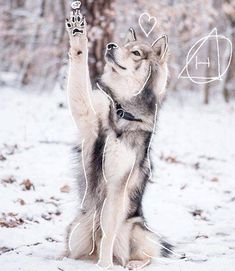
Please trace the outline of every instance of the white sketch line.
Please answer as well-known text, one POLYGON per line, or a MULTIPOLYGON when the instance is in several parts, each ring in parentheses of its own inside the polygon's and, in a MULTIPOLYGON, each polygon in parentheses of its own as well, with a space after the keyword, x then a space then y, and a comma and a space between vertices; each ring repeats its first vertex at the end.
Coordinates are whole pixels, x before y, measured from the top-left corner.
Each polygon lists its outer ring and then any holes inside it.
POLYGON ((186 78, 197 84, 203 84, 210 83, 216 80, 222 80, 223 75, 226 73, 231 63, 232 57, 232 42, 226 37, 222 35, 218 35, 217 33, 217 29, 215 27, 207 36, 203 37, 200 39, 192 46, 187 54, 186 61, 186 63, 184 67, 178 76, 178 80, 180 78, 186 78), (202 80, 206 78, 202 77, 194 77, 189 74, 188 66, 194 57, 200 49, 205 43, 208 39, 216 39, 217 51, 217 59, 218 69, 219 71, 218 76, 214 77, 210 77, 207 81, 196 81, 192 79, 200 79, 202 80), (222 74, 221 72, 220 63, 220 53, 218 41, 220 39, 222 39, 227 41, 229 45, 230 50, 229 59, 226 67, 222 74), (189 56, 191 52, 198 44, 200 44, 190 58, 189 57, 189 56), (187 76, 182 76, 182 75, 186 70, 187 76))
MULTIPOLYGON (((99 259, 103 258, 102 257, 102 249, 104 238, 106 238, 106 234, 104 230, 102 222, 103 212, 106 202, 107 198, 105 198, 105 199, 102 206, 100 216, 100 227, 102 232, 102 236, 100 244, 100 252, 99 259)), ((96 266, 100 268, 101 268, 97 262, 96 265, 96 266)))
MULTIPOLYGON (((77 127, 77 124, 74 117, 73 116, 71 107, 70 102, 70 94, 68 90, 68 87, 67 89, 67 96, 68 110, 72 120, 76 127, 77 127)), ((69 79, 67 80, 69 81, 69 79)), ((69 82, 68 83, 69 86, 69 82)))
POLYGON ((106 235, 104 229, 103 230, 102 219, 104 207, 106 203, 107 198, 105 198, 105 199, 102 206, 101 210, 100 219, 100 224, 102 232, 102 234, 106 239, 106 235))
MULTIPOLYGON (((202 76, 192 76, 189 78, 198 79, 215 79, 213 81, 217 80, 218 79, 217 75, 216 77, 212 76, 214 77, 208 77, 204 76, 206 77, 202 76)), ((181 78, 187 78, 188 80, 188 77, 186 76, 181 76, 181 78)))
POLYGON ((156 17, 148 15, 150 14, 146 12, 145 12, 143 13, 139 16, 138 22, 141 29, 143 31, 146 36, 147 37, 148 37, 155 27, 157 23, 157 21, 156 17), (149 23, 152 19, 154 22, 153 24, 152 27, 149 32, 146 32, 142 25, 141 21, 145 15, 145 18, 147 15, 148 19, 148 21, 149 23))
MULTIPOLYGON (((85 66, 87 66, 86 69, 86 89, 89 101, 90 106, 95 115, 97 114, 93 105, 91 97, 91 94, 89 90, 91 87, 88 82, 90 82, 89 73, 89 71, 88 64, 85 66)), ((86 56, 86 62, 87 64, 88 62, 88 53, 86 56)), ((87 28, 87 25, 86 26, 87 28)))
POLYGON ((159 37, 152 43, 151 47, 153 47, 160 39, 164 38, 165 40, 165 45, 166 45, 164 49, 164 53, 162 55, 160 59, 161 61, 163 59, 168 49, 168 36, 164 34, 165 35, 163 35, 159 37))
POLYGON ((146 78, 144 83, 140 90, 136 93, 133 95, 135 96, 139 95, 144 89, 150 77, 152 72, 151 65, 149 67, 147 78, 146 78))
POLYGON ((149 257, 160 262, 161 264, 161 262, 164 263, 178 263, 184 261, 186 260, 184 259, 173 260, 169 259, 164 259, 160 257, 158 257, 152 256, 147 253, 143 251, 142 252, 144 255, 149 257))
MULTIPOLYGON (((180 254, 172 250, 157 242, 146 236, 145 237, 150 241, 151 241, 156 244, 160 246, 161 247, 162 247, 173 254, 178 257, 182 257, 182 256, 186 254, 184 253, 180 254)), ((156 235, 164 241, 162 238, 162 236, 158 233, 149 228, 149 227, 144 221, 144 225, 148 230, 156 235)), ((184 259, 186 260, 187 258, 185 257, 184 259)), ((181 258, 180 260, 182 260, 181 258)))
POLYGON ((155 104, 155 110, 154 119, 154 123, 152 132, 149 144, 147 151, 147 156, 149 167, 149 179, 147 180, 151 180, 152 178, 152 171, 151 167, 150 154, 150 150, 153 138, 153 137, 155 133, 157 118, 157 110, 158 112, 157 104, 155 104))
POLYGON ((115 109, 115 104, 113 100, 110 96, 110 95, 107 94, 100 86, 98 82, 96 83, 98 88, 100 89, 98 90, 101 90, 105 95, 106 96, 109 98, 112 103, 112 104, 115 109))
POLYGON ((130 26, 129 31, 130 31, 132 35, 132 38, 135 42, 136 40, 136 36, 133 28, 131 27, 130 26))
POLYGON ((187 55, 186 60, 186 64, 185 66, 179 75, 178 78, 180 78, 182 73, 185 71, 183 70, 187 70, 187 64, 189 64, 200 49, 209 38, 211 35, 215 30, 215 27, 207 36, 203 37, 196 42, 190 49, 187 55), (199 41, 202 41, 201 45, 200 45, 190 58, 188 61, 188 59, 189 55, 195 46, 199 43, 201 42, 199 41))
POLYGON ((83 208, 83 206, 87 193, 88 187, 88 183, 86 171, 85 167, 84 154, 84 147, 85 139, 83 139, 82 144, 82 153, 81 151, 82 161, 83 168, 85 179, 86 185, 84 194, 81 204, 81 208, 83 208))
MULTIPOLYGON (((224 73, 220 74, 216 77, 214 78, 216 79, 212 78, 215 80, 211 80, 208 82, 206 83, 209 83, 216 80, 222 80, 222 78, 227 71, 231 63, 232 57, 232 43, 229 39, 222 35, 216 35, 218 36, 213 35, 211 36, 210 37, 210 38, 214 38, 223 39, 227 40, 230 46, 230 55, 228 63, 226 69, 222 72, 224 73)), ((217 52, 218 56, 217 58, 219 59, 219 51, 217 52)), ((196 83, 198 82, 192 81, 196 83)))
POLYGON ((109 136, 107 136, 104 147, 102 158, 102 169, 103 177, 106 183, 108 182, 105 174, 105 156, 107 145, 109 138, 109 136))
POLYGON ((111 244, 110 255, 110 262, 114 261, 113 260, 113 252, 114 242, 116 238, 117 232, 115 228, 115 233, 112 240, 111 244))
MULTIPOLYGON (((94 108, 91 97, 92 93, 88 90, 92 88, 92 87, 88 85, 90 81, 89 74, 88 59, 88 57, 86 57, 86 63, 87 61, 86 65, 87 63, 86 67, 87 65, 86 70, 86 88, 87 88, 86 90, 87 92, 90 105, 91 108, 95 115, 97 114, 94 108)), ((85 31, 87 35, 87 28, 86 19, 85 21, 85 31)))
POLYGON ((210 60, 208 56, 207 58, 207 62, 199 61, 198 60, 198 56, 196 56, 196 71, 198 69, 198 65, 207 65, 208 69, 210 66, 210 60))
POLYGON ((88 90, 89 88, 88 83, 89 81, 87 80, 90 80, 88 74, 89 74, 89 70, 87 70, 86 77, 86 81, 87 89, 88 97, 90 105, 91 108, 95 115, 97 114, 95 110, 92 102, 91 95, 90 91, 88 90))
POLYGON ((147 260, 149 261, 146 261, 143 265, 138 268, 141 269, 146 266, 150 263, 150 259, 147 260))
MULTIPOLYGON (((102 236, 100 246, 100 252, 99 259, 102 259, 102 250, 104 239, 106 238, 106 234, 104 229, 103 226, 102 221, 103 217, 103 213, 107 199, 106 197, 105 199, 101 210, 100 219, 100 225, 102 232, 102 236)), ((111 244, 110 255, 110 261, 112 264, 113 258, 113 250, 114 242, 116 238, 116 230, 115 228, 115 233, 112 240, 111 244)), ((110 265, 106 267, 102 267, 104 269, 108 269, 112 266, 110 265)), ((101 268, 101 266, 99 266, 99 261, 96 265, 100 268, 101 268)))
POLYGON ((154 243, 159 246, 170 252, 174 255, 178 257, 181 257, 184 256, 178 253, 173 250, 170 249, 158 242, 157 242, 154 240, 150 238, 146 235, 145 234, 146 239, 147 239, 153 243, 154 243))
POLYGON ((123 200, 123 214, 125 210, 125 205, 126 195, 127 189, 129 182, 131 176, 135 165, 136 159, 137 158, 135 158, 131 169, 127 179, 126 184, 124 189, 123 200))
POLYGON ((93 217, 93 221, 92 232, 92 249, 89 254, 90 255, 94 252, 95 248, 95 228, 96 224, 95 226, 95 220, 97 211, 95 210, 93 217))
MULTIPOLYGON (((104 229, 103 226, 102 221, 103 217, 103 213, 107 199, 106 197, 105 200, 104 199, 103 205, 101 209, 100 220, 100 225, 102 233, 102 236, 100 246, 100 252, 99 259, 102 259, 102 250, 104 239, 106 238, 106 234, 104 229)), ((99 261, 97 264, 96 262, 96 266, 103 269, 107 269, 111 267, 111 265, 110 265, 106 267, 102 267, 99 265, 99 261)), ((111 263, 112 261, 113 254, 112 256, 112 250, 111 253, 111 263)))
POLYGON ((81 2, 79 1, 73 1, 71 4, 71 8, 74 9, 79 9, 81 5, 81 2))
POLYGON ((68 246, 69 244, 69 250, 72 251, 71 244, 72 236, 74 232, 78 227, 81 223, 79 221, 79 224, 78 222, 76 226, 75 226, 70 234, 69 239, 68 246))
POLYGON ((133 270, 141 270, 142 269, 150 263, 150 259, 148 259, 145 263, 138 267, 133 270))
MULTIPOLYGON (((96 212, 95 210, 93 217, 93 221, 92 236, 92 240, 93 244, 92 245, 92 249, 89 254, 90 255, 94 252, 95 246, 95 224, 96 212)), ((76 229, 78 228, 81 223, 82 222, 78 222, 73 229, 70 234, 69 238, 68 247, 69 245, 69 250, 72 251, 71 242, 72 241, 72 237, 76 229)))
POLYGON ((162 238, 162 236, 158 233, 149 228, 149 226, 147 226, 147 225, 144 221, 144 226, 151 232, 155 234, 160 238, 162 238))

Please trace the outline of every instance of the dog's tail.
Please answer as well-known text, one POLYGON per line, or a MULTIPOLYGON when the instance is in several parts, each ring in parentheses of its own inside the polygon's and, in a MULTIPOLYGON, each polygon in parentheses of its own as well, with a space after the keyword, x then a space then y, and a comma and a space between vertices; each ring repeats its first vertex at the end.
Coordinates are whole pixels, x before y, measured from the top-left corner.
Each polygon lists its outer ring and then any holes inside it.
MULTIPOLYGON (((161 235, 155 231, 153 231, 144 221, 144 226, 145 230, 146 230, 152 234, 153 234, 153 239, 155 239, 155 241, 154 243, 158 245, 160 247, 159 254, 157 254, 161 257, 168 258, 174 258, 174 260, 181 260, 186 259, 186 257, 185 253, 178 252, 174 245, 173 245, 169 242, 161 235)), ((149 240, 153 241, 151 238, 149 240)))
POLYGON ((175 246, 168 242, 168 241, 161 239, 160 238, 161 253, 161 257, 163 257, 168 258, 173 257, 179 260, 187 259, 186 258, 186 257, 185 253, 180 253, 175 251, 175 246))

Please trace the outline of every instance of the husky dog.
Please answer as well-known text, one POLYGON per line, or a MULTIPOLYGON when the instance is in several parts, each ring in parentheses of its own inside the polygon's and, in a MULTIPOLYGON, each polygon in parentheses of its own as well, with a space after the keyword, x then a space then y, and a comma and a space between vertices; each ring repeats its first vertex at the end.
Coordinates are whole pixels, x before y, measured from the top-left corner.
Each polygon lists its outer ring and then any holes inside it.
MULTIPOLYGON (((76 151, 78 163, 77 168, 81 206, 76 217, 68 228, 67 239, 67 256, 76 259, 88 259, 96 261, 99 267, 106 268, 112 267, 114 262, 130 269, 140 268, 150 263, 151 259, 160 255, 159 239, 148 227, 145 222, 141 204, 146 185, 151 178, 151 165, 149 154, 149 147, 161 103, 164 97, 168 74, 167 61, 168 49, 166 36, 159 37, 152 45, 138 41, 133 28, 128 31, 127 38, 124 46, 119 46, 115 43, 109 43, 106 49, 105 58, 106 62, 103 75, 97 85, 97 89, 93 90, 90 82, 88 64, 88 44, 85 19, 78 9, 72 11, 70 19, 66 23, 70 41, 70 49, 69 54, 70 62, 68 84, 68 98, 70 110, 80 133, 81 139, 76 151)), ((169 250, 165 249, 165 253, 169 250)))

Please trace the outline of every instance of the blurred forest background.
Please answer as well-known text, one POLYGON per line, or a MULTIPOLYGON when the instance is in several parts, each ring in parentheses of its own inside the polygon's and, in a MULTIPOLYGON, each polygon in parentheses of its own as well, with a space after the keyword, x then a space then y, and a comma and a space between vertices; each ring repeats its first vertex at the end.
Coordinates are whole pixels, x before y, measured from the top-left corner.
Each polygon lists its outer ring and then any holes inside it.
MULTIPOLYGON (((170 57, 169 61, 170 75, 168 88, 172 91, 179 91, 183 89, 190 91, 200 90, 204 94, 203 102, 208 103, 215 93, 219 93, 227 102, 235 97, 235 59, 234 56, 228 70, 221 80, 209 84, 197 85, 186 79, 178 79, 179 74, 184 66, 187 53, 193 44, 199 39, 209 34, 214 27, 218 29, 218 34, 222 34, 231 40, 235 45, 235 0, 163 0, 159 1, 139 0, 88 0, 82 1, 82 11, 85 15, 89 26, 88 30, 90 57, 89 61, 92 79, 101 74, 103 66, 103 57, 105 46, 110 41, 122 41, 128 28, 132 26, 137 31, 138 37, 145 38, 138 24, 138 18, 145 11, 157 18, 158 25, 149 37, 149 41, 153 41, 160 33, 166 33, 169 37, 170 57)), ((69 16, 71 0, 10 0, 6 1, 0 0, 0 8, 1 12, 0 21, 0 84, 15 86, 22 88, 31 88, 47 90, 54 89, 55 85, 59 85, 64 89, 68 57, 68 37, 64 25, 65 18, 69 16)), ((222 58, 225 67, 229 57, 228 52, 224 47, 222 58)), ((212 55, 214 48, 209 45, 204 48, 206 55, 212 55)))

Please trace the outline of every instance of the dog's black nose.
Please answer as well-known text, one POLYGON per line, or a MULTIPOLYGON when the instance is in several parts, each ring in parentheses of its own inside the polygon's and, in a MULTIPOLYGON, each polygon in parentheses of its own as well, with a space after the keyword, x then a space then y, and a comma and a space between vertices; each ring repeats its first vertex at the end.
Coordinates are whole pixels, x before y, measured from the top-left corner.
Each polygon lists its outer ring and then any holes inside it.
POLYGON ((108 43, 107 46, 107 50, 111 50, 119 47, 114 43, 108 43))

